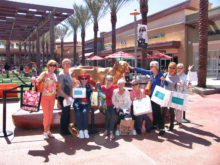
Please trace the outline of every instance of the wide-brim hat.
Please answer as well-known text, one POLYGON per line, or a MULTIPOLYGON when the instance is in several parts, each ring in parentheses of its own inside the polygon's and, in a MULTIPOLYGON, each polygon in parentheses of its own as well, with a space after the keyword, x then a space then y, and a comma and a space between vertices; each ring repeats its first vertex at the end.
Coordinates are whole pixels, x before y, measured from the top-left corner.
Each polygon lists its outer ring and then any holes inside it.
POLYGON ((89 75, 85 73, 81 73, 83 74, 78 75, 78 80, 80 81, 82 77, 87 77, 87 80, 90 81, 90 75, 89 75))

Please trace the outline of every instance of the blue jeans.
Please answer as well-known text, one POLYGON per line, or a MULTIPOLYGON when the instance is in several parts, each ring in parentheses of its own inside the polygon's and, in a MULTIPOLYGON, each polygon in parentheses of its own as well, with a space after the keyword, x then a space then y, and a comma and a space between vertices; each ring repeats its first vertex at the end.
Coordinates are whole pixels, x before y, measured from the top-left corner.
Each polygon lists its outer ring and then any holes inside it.
POLYGON ((77 107, 75 110, 75 117, 76 123, 78 130, 88 130, 88 114, 89 108, 88 104, 80 104, 78 109, 77 107))
POLYGON ((137 129, 141 130, 142 126, 142 121, 145 120, 145 126, 146 130, 149 130, 149 126, 148 123, 149 119, 147 115, 145 114, 137 116, 136 117, 136 129, 137 129))
POLYGON ((114 123, 115 109, 114 111, 113 106, 107 106, 107 109, 105 113, 105 130, 113 131, 114 127, 114 123))

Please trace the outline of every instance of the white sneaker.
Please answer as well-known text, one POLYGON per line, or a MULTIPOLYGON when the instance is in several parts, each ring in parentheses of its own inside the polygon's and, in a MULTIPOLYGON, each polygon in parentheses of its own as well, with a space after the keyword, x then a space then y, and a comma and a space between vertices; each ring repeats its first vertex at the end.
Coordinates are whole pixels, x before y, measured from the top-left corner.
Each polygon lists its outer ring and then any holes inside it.
POLYGON ((90 137, 88 133, 88 130, 84 130, 84 137, 88 139, 90 137))
POLYGON ((133 135, 137 135, 137 134, 136 130, 133 130, 133 135))
POLYGON ((83 130, 80 130, 78 136, 81 140, 82 138, 83 140, 84 136, 83 130))
POLYGON ((120 135, 119 130, 116 130, 115 132, 115 136, 119 136, 120 135))
POLYGON ((54 135, 49 131, 48 130, 47 134, 50 138, 54 138, 54 135))
POLYGON ((44 140, 48 140, 49 138, 48 133, 46 132, 43 133, 44 140))

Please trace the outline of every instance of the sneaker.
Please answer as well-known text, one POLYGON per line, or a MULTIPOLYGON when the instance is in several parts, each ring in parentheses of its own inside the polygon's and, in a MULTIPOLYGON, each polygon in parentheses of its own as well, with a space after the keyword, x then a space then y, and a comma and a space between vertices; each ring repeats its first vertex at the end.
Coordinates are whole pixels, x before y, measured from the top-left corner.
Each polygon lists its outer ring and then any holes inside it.
POLYGON ((89 137, 88 130, 84 130, 84 137, 88 139, 89 137))
POLYGON ((48 130, 47 134, 49 138, 54 138, 54 135, 49 131, 48 130))
POLYGON ((161 129, 159 133, 160 136, 163 136, 165 134, 165 130, 163 129, 161 129))
POLYGON ((110 138, 109 136, 110 140, 113 140, 115 138, 113 134, 113 132, 111 132, 110 134, 110 138))
POLYGON ((46 132, 43 133, 44 140, 48 140, 49 138, 48 133, 46 132))
POLYGON ((182 128, 183 124, 182 126, 182 123, 179 123, 179 128, 182 128))
POLYGON ((103 134, 103 136, 108 136, 108 131, 106 129, 103 134))
POLYGON ((174 125, 170 125, 169 129, 167 130, 169 131, 173 131, 174 125))
POLYGON ((119 130, 116 130, 115 133, 116 136, 119 136, 120 135, 119 130))
POLYGON ((137 135, 137 133, 135 129, 133 131, 133 135, 137 135))
POLYGON ((78 137, 81 139, 85 138, 84 137, 84 134, 82 130, 80 130, 79 133, 78 137))

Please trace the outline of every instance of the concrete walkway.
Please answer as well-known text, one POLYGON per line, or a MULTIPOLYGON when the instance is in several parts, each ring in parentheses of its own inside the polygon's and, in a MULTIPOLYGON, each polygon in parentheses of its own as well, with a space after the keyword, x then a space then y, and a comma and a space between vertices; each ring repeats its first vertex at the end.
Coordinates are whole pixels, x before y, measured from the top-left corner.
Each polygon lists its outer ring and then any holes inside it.
MULTIPOLYGON (((10 103, 7 108, 7 130, 14 130, 14 135, 10 136, 7 138, 0 138, 0 165, 13 165, 26 164, 37 165, 46 163, 54 165, 59 164, 73 164, 84 165, 88 164, 101 165, 109 164, 132 165, 136 164, 151 165, 220 165, 220 103, 220 94, 217 94, 202 96, 195 94, 189 95, 189 96, 188 110, 185 117, 192 122, 184 124, 182 128, 175 126, 175 130, 171 132, 166 131, 166 134, 162 137, 158 136, 158 131, 136 136, 121 136, 117 138, 112 142, 99 135, 96 135, 87 140, 86 139, 82 140, 71 136, 62 137, 58 132, 58 130, 52 130, 55 134, 55 139, 51 139, 47 141, 43 140, 42 134, 42 130, 38 129, 34 130, 26 130, 14 128, 11 118, 11 114, 19 108, 19 103, 10 103)), ((2 112, 1 110, 0 117, 2 122, 2 112)), ((0 131, 2 126, 0 122, 0 131)), ((0 108, 2 110, 2 102, 0 108)))

